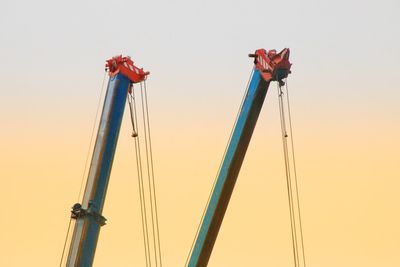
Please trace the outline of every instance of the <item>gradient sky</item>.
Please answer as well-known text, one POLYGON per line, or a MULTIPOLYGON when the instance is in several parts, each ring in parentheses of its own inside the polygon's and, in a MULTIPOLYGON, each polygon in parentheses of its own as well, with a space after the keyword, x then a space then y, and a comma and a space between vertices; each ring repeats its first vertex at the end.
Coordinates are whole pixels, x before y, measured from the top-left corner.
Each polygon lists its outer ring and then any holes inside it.
MULTIPOLYGON (((400 2, 396 0, 367 1, 208 1, 21 1, 1 0, 0 17, 0 78, 0 163, 0 199, 2 206, 0 225, 0 266, 58 266, 71 207, 77 199, 106 59, 117 54, 131 55, 137 65, 151 72, 148 84, 164 266, 183 266, 210 190, 252 66, 247 54, 259 48, 290 48, 293 67, 289 82, 293 115, 306 254, 308 266, 340 267, 400 267, 400 170, 400 81, 397 77, 400 69, 400 2)), ((283 166, 276 89, 271 86, 230 203, 209 266, 292 266, 289 217, 283 166)), ((101 231, 94 266, 144 266, 137 179, 128 114, 125 113, 104 211, 108 223, 101 231)))

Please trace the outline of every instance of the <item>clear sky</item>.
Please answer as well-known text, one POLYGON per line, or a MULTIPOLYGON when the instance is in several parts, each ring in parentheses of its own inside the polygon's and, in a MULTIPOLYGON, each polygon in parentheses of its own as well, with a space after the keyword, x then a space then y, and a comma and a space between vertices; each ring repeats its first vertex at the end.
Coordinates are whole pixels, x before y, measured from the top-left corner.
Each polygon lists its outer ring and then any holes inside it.
MULTIPOLYGON (((289 81, 293 115, 306 253, 308 266, 351 267, 400 266, 400 207, 400 104, 400 81, 397 77, 400 69, 400 2, 396 0, 367 1, 216 1, 21 1, 1 0, 0 17, 0 124, 0 199, 3 208, 0 217, 0 266, 58 266, 71 206, 76 203, 106 59, 117 54, 131 55, 137 65, 151 72, 148 83, 164 266, 183 266, 210 190, 252 66, 247 54, 259 48, 290 48, 293 67, 289 81)), ((293 266, 276 90, 269 91, 213 253, 209 266, 293 266)), ((144 252, 140 222, 139 197, 129 119, 125 113, 104 211, 109 223, 102 228, 94 266, 144 266, 144 252)))

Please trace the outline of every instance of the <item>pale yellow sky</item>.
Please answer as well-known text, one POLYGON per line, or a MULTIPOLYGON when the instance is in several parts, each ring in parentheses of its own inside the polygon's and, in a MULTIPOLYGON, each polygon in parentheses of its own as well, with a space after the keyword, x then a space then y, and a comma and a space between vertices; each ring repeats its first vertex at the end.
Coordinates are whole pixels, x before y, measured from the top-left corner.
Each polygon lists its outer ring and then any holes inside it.
MULTIPOLYGON (((285 2, 245 1, 238 3, 223 1, 116 2, 88 1, 58 3, 51 1, 5 1, 0 11, 1 60, 0 119, 2 127, 0 134, 0 200, 3 206, 0 223, 0 266, 58 266, 71 206, 76 202, 103 72, 103 61, 117 53, 130 54, 138 65, 151 72, 148 82, 163 258, 165 266, 183 266, 221 159, 252 65, 246 54, 258 48, 291 48, 293 67, 289 83, 292 103, 307 266, 323 267, 395 267, 399 266, 400 215, 400 155, 400 108, 398 104, 400 83, 396 78, 400 65, 399 3, 395 1, 319 1, 285 2)), ((276 89, 272 86, 264 105, 209 264, 213 267, 238 266, 293 266, 276 89)), ((101 229, 94 266, 144 266, 144 252, 141 229, 138 189, 129 120, 127 111, 123 122, 104 211, 108 224, 101 229)))

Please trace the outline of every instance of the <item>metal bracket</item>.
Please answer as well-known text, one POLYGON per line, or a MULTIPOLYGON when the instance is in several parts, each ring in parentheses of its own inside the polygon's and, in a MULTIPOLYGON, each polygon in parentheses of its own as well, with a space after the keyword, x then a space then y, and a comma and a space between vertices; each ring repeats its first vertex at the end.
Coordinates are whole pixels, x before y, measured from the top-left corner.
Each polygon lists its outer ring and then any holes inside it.
POLYGON ((71 217, 72 219, 76 219, 83 218, 87 216, 91 216, 100 226, 105 226, 106 222, 107 219, 100 214, 97 210, 93 202, 89 200, 89 205, 88 209, 83 209, 81 204, 79 203, 74 204, 71 211, 71 217))

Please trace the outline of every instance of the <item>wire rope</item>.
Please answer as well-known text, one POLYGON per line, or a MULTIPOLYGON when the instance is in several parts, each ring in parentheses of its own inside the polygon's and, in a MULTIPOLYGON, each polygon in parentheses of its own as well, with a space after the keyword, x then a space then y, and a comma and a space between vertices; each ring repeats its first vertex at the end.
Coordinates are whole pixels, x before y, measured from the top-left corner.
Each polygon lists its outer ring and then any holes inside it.
POLYGON ((98 100, 95 117, 92 128, 90 140, 88 150, 86 156, 85 162, 84 169, 81 181, 80 188, 77 200, 77 202, 79 202, 81 195, 82 192, 85 175, 87 168, 88 163, 91 149, 92 146, 94 133, 96 128, 96 124, 98 117, 99 112, 101 104, 102 97, 104 88, 106 73, 105 71, 103 78, 102 84, 98 100))
POLYGON ((73 218, 70 218, 68 226, 66 235, 63 247, 62 254, 60 261, 60 262, 59 266, 61 267, 63 262, 65 251, 67 244, 68 239, 71 225, 72 219, 73 218))
MULTIPOLYGON (((92 128, 90 140, 89 145, 86 156, 83 172, 80 184, 80 188, 77 199, 77 203, 80 200, 83 187, 84 180, 86 172, 91 149, 93 141, 94 132, 96 127, 96 123, 98 116, 102 97, 104 88, 106 73, 106 71, 103 76, 102 83, 99 95, 98 100, 95 116, 92 128)), ((67 247, 67 243, 71 227, 72 222, 72 218, 71 217, 67 228, 67 229, 65 238, 62 252, 60 262, 60 267, 61 267, 64 259, 66 247, 67 247)))
MULTIPOLYGON (((140 148, 140 143, 139 134, 135 138, 135 150, 137 170, 139 187, 140 202, 141 208, 141 217, 142 221, 143 235, 145 250, 146 266, 151 266, 150 248, 149 241, 147 218, 145 195, 144 188, 143 175, 141 155, 140 148)), ((132 92, 128 99, 130 99, 129 104, 130 102, 130 107, 131 115, 133 112, 134 123, 133 128, 135 124, 138 128, 136 109, 136 104, 133 87, 132 92)))
POLYGON ((149 110, 148 106, 147 89, 146 81, 145 79, 143 83, 144 85, 144 89, 145 105, 147 122, 149 151, 150 160, 151 172, 151 177, 153 189, 154 202, 155 210, 155 215, 156 231, 158 247, 158 251, 160 266, 162 266, 161 245, 160 238, 160 234, 158 216, 158 210, 156 194, 156 188, 154 170, 154 165, 152 149, 151 133, 150 128, 149 110))
POLYGON ((224 151, 222 159, 219 166, 217 174, 214 179, 213 184, 213 185, 209 194, 208 199, 204 208, 203 211, 200 221, 197 227, 196 233, 191 245, 191 247, 188 254, 186 259, 185 266, 188 266, 189 259, 192 252, 201 227, 203 220, 204 222, 204 217, 211 199, 212 194, 214 190, 217 181, 218 175, 220 171, 223 163, 223 159, 224 159, 230 142, 232 138, 233 132, 237 123, 239 117, 240 111, 243 105, 245 99, 248 93, 249 87, 249 85, 255 69, 254 68, 252 69, 247 83, 245 92, 243 96, 237 113, 236 116, 234 124, 231 130, 229 138, 224 151))
POLYGON ((285 117, 284 111, 283 94, 282 90, 279 84, 277 85, 278 93, 278 97, 280 117, 282 142, 283 146, 285 169, 286 178, 288 194, 288 198, 290 214, 291 228, 292 242, 294 258, 295 267, 299 266, 298 248, 297 241, 296 226, 294 209, 293 205, 293 195, 291 178, 290 171, 290 167, 288 151, 287 142, 287 137, 285 117))
POLYGON ((303 232, 301 214, 300 201, 298 187, 297 171, 296 164, 295 155, 294 144, 294 140, 292 124, 291 110, 289 96, 289 91, 287 79, 286 80, 286 95, 288 110, 288 114, 289 126, 291 145, 292 152, 292 156, 294 175, 295 184, 297 203, 297 208, 299 219, 299 227, 300 233, 301 247, 303 259, 303 263, 304 267, 306 267, 306 261, 304 243, 303 232))
POLYGON ((153 205, 153 193, 151 181, 150 168, 149 154, 148 143, 148 139, 147 126, 145 112, 144 94, 143 90, 144 91, 142 83, 140 83, 141 91, 142 112, 143 118, 144 133, 145 139, 145 143, 146 161, 148 180, 148 184, 150 200, 151 223, 152 229, 153 244, 155 255, 155 259, 156 267, 158 266, 157 255, 157 246, 155 234, 154 212, 153 205))
POLYGON ((292 236, 293 248, 295 261, 295 265, 300 266, 300 262, 306 267, 306 261, 304 241, 299 194, 297 170, 296 163, 294 143, 292 120, 288 84, 286 78, 286 85, 285 87, 286 91, 287 117, 289 125, 290 141, 290 150, 288 147, 288 136, 286 128, 286 121, 284 101, 282 87, 278 85, 278 91, 280 115, 281 122, 283 146, 285 163, 285 170, 287 179, 288 191, 292 236), (292 168, 290 166, 290 161, 292 161, 292 168), (293 178, 292 175, 292 171, 293 169, 293 178))

